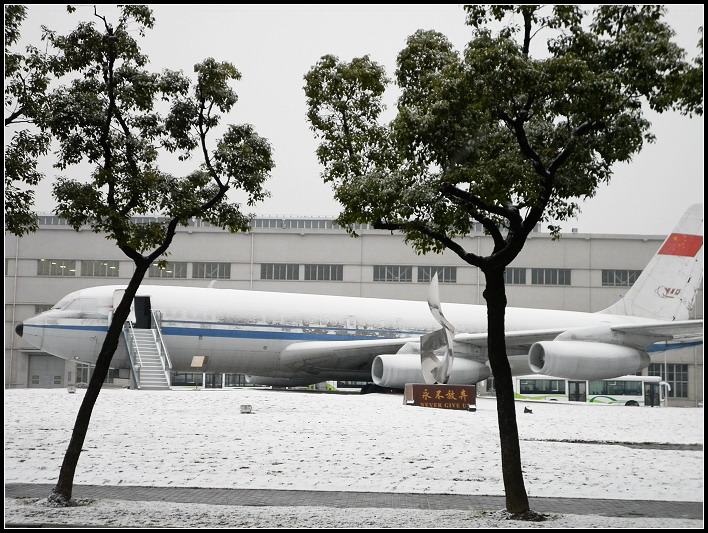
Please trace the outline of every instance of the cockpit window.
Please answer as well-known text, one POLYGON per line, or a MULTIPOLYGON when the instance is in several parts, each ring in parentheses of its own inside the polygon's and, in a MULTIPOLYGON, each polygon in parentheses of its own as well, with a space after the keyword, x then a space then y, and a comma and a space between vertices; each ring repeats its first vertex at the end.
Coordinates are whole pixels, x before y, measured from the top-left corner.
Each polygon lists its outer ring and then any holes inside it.
MULTIPOLYGON (((76 302, 76 306, 80 305, 79 304, 79 300, 76 294, 74 293, 68 295, 63 298, 56 304, 51 308, 54 310, 67 309, 72 303, 76 302)), ((79 307, 71 307, 74 309, 79 309, 79 307)))
POLYGON ((66 305, 62 308, 63 310, 72 311, 81 311, 81 300, 77 298, 73 300, 66 305))

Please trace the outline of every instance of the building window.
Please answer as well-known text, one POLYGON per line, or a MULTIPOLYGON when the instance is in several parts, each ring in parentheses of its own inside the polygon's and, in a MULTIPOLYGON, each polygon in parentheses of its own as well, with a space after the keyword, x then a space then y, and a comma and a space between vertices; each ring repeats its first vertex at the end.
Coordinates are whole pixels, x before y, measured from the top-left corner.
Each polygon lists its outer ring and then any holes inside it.
POLYGON ((371 224, 367 223, 362 223, 364 224, 353 224, 351 225, 352 229, 357 230, 364 230, 373 229, 371 224))
POLYGON ((532 284, 541 285, 571 285, 571 269, 556 269, 534 268, 532 271, 532 284))
POLYGON ((494 377, 492 376, 486 380, 486 389, 488 392, 495 391, 495 386, 494 377))
POLYGON ((81 276, 98 277, 118 277, 119 273, 119 261, 86 260, 81 260, 81 276))
POLYGON ((168 223, 170 219, 166 217, 146 216, 135 216, 131 218, 131 222, 135 224, 163 224, 168 223))
POLYGON ((87 384, 90 380, 92 373, 90 365, 85 363, 76 363, 76 384, 80 383, 87 384))
POLYGON ((203 373, 181 373, 171 372, 171 384, 174 386, 198 386, 203 384, 203 373))
POLYGON ((231 263, 216 263, 198 262, 193 264, 193 272, 192 277, 202 279, 230 279, 231 275, 231 263))
POLYGON ((39 225, 67 225, 66 220, 52 215, 40 215, 37 217, 39 225))
POLYGON ((333 222, 329 220, 317 220, 313 221, 313 228, 322 229, 332 229, 333 227, 333 222))
POLYGON ((505 269, 504 275, 506 284, 526 284, 526 268, 517 268, 511 267, 505 269))
POLYGON ((292 229, 335 229, 336 227, 332 220, 310 219, 267 219, 258 218, 250 220, 250 226, 254 228, 269 228, 292 229))
POLYGON ((49 310, 53 308, 54 306, 50 304, 38 304, 34 306, 35 314, 36 315, 49 310))
POLYGON ((641 270, 622 270, 612 269, 606 270, 602 269, 602 286, 623 286, 625 287, 632 286, 636 281, 642 272, 641 270))
POLYGON ((38 262, 38 276, 76 276, 76 260, 40 259, 38 262))
POLYGON ((247 387, 258 386, 253 384, 248 383, 245 375, 241 374, 224 374, 224 387, 247 387))
POLYGON ((648 369, 648 375, 653 376, 661 376, 663 380, 669 383, 671 390, 668 394, 668 397, 677 398, 688 398, 688 364, 675 364, 671 363, 667 364, 655 363, 651 363, 648 369))
POLYGON ((441 283, 456 283, 456 267, 444 267, 424 266, 422 267, 418 267, 418 282, 430 283, 433 277, 437 272, 438 276, 438 281, 441 283))
POLYGON ((212 224, 202 219, 196 218, 194 218, 189 220, 189 226, 196 227, 203 227, 207 228, 210 227, 214 227, 212 224))
POLYGON ((152 278, 187 278, 187 262, 168 262, 164 268, 160 268, 157 262, 151 265, 148 272, 148 276, 152 278))
POLYGON ((304 265, 304 279, 308 281, 312 280, 315 281, 343 281, 343 265, 304 265))
POLYGON ((299 280, 299 264, 261 264, 261 279, 272 280, 299 280))
POLYGON ((374 265, 374 272, 373 281, 390 282, 412 282, 412 266, 406 266, 394 265, 390 266, 380 265, 374 265))
POLYGON ((283 228, 285 223, 283 219, 252 219, 252 227, 259 228, 283 228))

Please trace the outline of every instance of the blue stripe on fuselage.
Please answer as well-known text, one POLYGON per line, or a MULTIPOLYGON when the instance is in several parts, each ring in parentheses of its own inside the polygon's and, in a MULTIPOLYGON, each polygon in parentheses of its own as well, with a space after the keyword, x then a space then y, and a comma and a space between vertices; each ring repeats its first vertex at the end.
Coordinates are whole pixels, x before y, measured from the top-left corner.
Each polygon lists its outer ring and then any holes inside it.
MULTIPOLYGON (((210 337, 233 338, 252 338, 282 340, 311 340, 315 341, 330 340, 366 340, 392 338, 391 336, 342 334, 343 331, 355 331, 353 330, 335 330, 339 334, 327 333, 306 333, 283 331, 265 331, 210 329, 194 328, 164 327, 162 330, 163 335, 172 336, 191 336, 210 337)), ((418 332, 412 335, 419 335, 418 332)))
POLYGON ((30 327, 46 329, 62 329, 84 331, 92 331, 105 332, 109 329, 105 326, 83 326, 61 325, 51 325, 33 324, 23 323, 24 328, 30 328, 30 327))
POLYGON ((662 342, 654 344, 650 346, 645 350, 647 353, 651 353, 660 352, 698 346, 702 345, 704 343, 701 341, 696 341, 694 342, 685 343, 679 344, 666 344, 662 342))
MULTIPOLYGON (((323 328, 312 328, 321 330, 323 333, 305 333, 289 331, 267 331, 201 328, 173 327, 162 327, 162 334, 167 336, 239 338, 282 340, 297 340, 302 341, 311 340, 315 341, 330 340, 365 340, 395 338, 394 332, 389 332, 370 330, 371 335, 355 335, 347 332, 357 332, 353 329, 348 330, 336 328, 329 329, 323 328), (384 332, 388 335, 380 335, 384 332)), ((27 324, 24 326, 29 327, 49 329, 60 329, 78 331, 106 332, 109 328, 102 326, 45 325, 27 324)), ((420 335, 421 333, 407 333, 407 335, 420 335)), ((274 328, 278 326, 259 326, 257 327, 267 327, 274 328)), ((291 329, 303 329, 295 326, 291 329)))
MULTIPOLYGON (((329 329, 323 328, 306 328, 310 329, 320 329, 324 333, 304 333, 288 331, 265 331, 175 327, 165 327, 161 330, 164 335, 177 336, 192 336, 234 338, 259 338, 263 339, 312 341, 331 340, 341 341, 354 340, 365 340, 395 338, 396 334, 404 334, 408 336, 421 335, 421 332, 397 332, 378 330, 368 330, 372 335, 357 335, 349 333, 358 331, 353 329, 333 328, 329 329)), ((41 325, 33 324, 25 324, 26 328, 30 327, 50 329, 61 329, 83 331, 106 332, 108 328, 104 326, 41 325)), ((703 345, 701 341, 679 344, 668 344, 664 342, 657 343, 648 347, 645 352, 652 353, 703 345)), ((258 325, 259 328, 274 328, 283 326, 258 325)), ((292 329, 304 329, 300 326, 293 326, 292 329)))
POLYGON ((373 334, 399 335, 407 336, 422 335, 428 332, 392 330, 359 330, 355 328, 343 328, 327 326, 279 325, 230 322, 187 321, 175 320, 165 320, 171 324, 181 324, 199 326, 225 326, 241 328, 249 328, 254 327, 266 329, 306 329, 310 331, 320 331, 329 333, 334 332, 338 334, 346 334, 350 335, 364 331, 370 332, 373 334))

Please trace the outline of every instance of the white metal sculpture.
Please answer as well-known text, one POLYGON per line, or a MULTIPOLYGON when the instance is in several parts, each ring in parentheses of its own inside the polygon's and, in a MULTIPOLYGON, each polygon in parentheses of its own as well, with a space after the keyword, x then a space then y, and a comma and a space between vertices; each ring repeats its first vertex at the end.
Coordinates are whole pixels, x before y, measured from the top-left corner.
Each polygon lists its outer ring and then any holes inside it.
POLYGON ((443 316, 440 299, 437 273, 435 273, 430 285, 428 295, 428 303, 431 313, 442 328, 421 337, 421 365, 425 382, 429 384, 445 384, 449 381, 453 360, 453 342, 456 328, 443 316), (444 355, 440 358, 434 353, 438 348, 446 346, 444 355))

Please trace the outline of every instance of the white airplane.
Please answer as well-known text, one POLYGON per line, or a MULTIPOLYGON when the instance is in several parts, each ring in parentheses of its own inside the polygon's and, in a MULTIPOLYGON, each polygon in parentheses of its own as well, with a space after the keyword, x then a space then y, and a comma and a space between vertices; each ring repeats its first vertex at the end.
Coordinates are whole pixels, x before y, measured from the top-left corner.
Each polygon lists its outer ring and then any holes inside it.
MULTIPOLYGON (((157 320, 174 372, 245 373, 250 383, 277 386, 299 386, 331 380, 372 381, 381 387, 402 388, 408 383, 425 383, 421 362, 421 338, 439 329, 440 314, 435 319, 427 302, 205 288, 142 285, 136 295, 134 307, 138 312, 130 317, 134 328, 150 328, 157 320), (159 311, 159 320, 150 319, 150 309, 159 311)), ((518 308, 506 308, 506 346, 514 375, 535 373, 570 379, 607 379, 636 372, 650 365, 648 352, 702 343, 703 320, 687 320, 703 275, 703 205, 692 205, 623 299, 607 309, 594 313, 518 308)), ((16 332, 39 350, 66 359, 95 363, 114 309, 122 296, 123 286, 103 286, 80 290, 67 295, 51 309, 17 325, 16 332)), ((474 384, 490 376, 487 355, 487 311, 484 305, 444 304, 445 318, 453 325, 450 384, 474 384)), ((131 361, 123 338, 110 366, 129 369, 131 361)))

